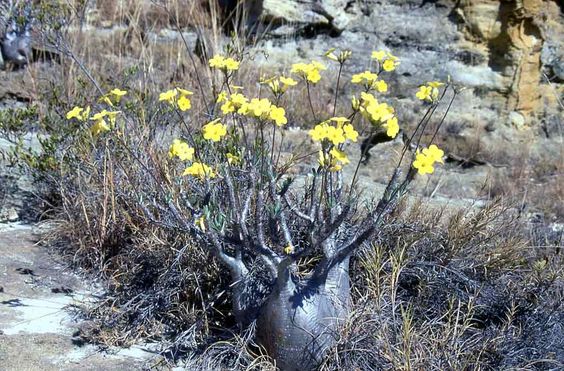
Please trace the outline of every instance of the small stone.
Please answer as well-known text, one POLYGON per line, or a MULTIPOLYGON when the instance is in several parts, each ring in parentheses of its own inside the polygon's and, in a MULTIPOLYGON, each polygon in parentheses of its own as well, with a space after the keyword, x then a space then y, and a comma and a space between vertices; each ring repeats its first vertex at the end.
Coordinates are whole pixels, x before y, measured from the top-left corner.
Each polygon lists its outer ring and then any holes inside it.
POLYGON ((520 113, 516 111, 512 111, 509 115, 509 123, 518 129, 523 129, 525 126, 526 121, 524 116, 520 113))
POLYGON ((19 220, 19 216, 15 208, 11 207, 9 208, 4 208, 0 210, 0 223, 10 222, 14 222, 18 220, 19 220))

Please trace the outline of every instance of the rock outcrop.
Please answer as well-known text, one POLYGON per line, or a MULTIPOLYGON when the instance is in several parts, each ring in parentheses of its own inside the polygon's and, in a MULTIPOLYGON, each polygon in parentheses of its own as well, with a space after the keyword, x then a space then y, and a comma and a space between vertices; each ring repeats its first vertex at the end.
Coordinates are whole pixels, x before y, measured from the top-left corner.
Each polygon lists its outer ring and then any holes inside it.
POLYGON ((507 93, 507 109, 528 116, 539 107, 541 94, 541 75, 542 67, 541 56, 550 28, 558 25, 553 23, 558 16, 559 10, 555 2, 539 0, 518 0, 502 1, 486 0, 470 1, 466 0, 459 3, 454 11, 455 18, 466 39, 474 43, 480 48, 488 52, 488 63, 492 70, 497 71, 503 75, 506 81, 504 89, 507 93))
POLYGON ((351 20, 351 11, 354 2, 343 0, 292 0, 288 1, 266 0, 262 0, 260 5, 261 9, 261 20, 274 26, 272 31, 278 35, 285 34, 292 34, 309 33, 317 31, 323 31, 335 35, 340 34, 347 26, 351 20))

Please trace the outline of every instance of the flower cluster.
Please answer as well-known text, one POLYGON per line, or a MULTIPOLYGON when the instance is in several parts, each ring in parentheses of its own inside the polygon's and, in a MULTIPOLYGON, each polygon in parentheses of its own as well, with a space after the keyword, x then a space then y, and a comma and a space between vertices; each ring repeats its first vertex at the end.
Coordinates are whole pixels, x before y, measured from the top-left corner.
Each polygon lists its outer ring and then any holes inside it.
POLYGON ((400 63, 398 58, 387 51, 380 50, 378 51, 373 51, 371 57, 376 60, 377 60, 383 70, 389 72, 395 70, 400 63))
POLYGON ((352 107, 357 106, 360 111, 372 124, 376 125, 381 124, 386 130, 387 135, 392 138, 395 138, 399 131, 399 127, 397 118, 395 114, 395 109, 386 103, 379 103, 374 95, 363 92, 361 94, 361 98, 360 102, 354 98, 352 107))
POLYGON ((225 72, 239 70, 240 62, 230 57, 225 57, 221 55, 217 55, 209 60, 209 67, 219 69, 225 72))
POLYGON ((431 102, 435 102, 438 100, 439 90, 438 88, 444 84, 440 82, 436 81, 431 81, 433 82, 429 82, 425 85, 420 86, 418 92, 416 93, 416 97, 421 100, 425 100, 431 102))
POLYGON ((281 77, 274 77, 267 79, 261 79, 260 82, 262 84, 267 84, 270 89, 275 96, 278 97, 282 95, 286 92, 289 87, 297 85, 297 81, 289 77, 279 76, 281 77))
POLYGON ((323 147, 319 152, 319 157, 318 161, 321 166, 326 167, 331 171, 337 171, 341 170, 342 166, 350 162, 345 152, 338 148, 348 140, 356 142, 358 137, 358 133, 350 123, 350 119, 343 117, 334 117, 317 125, 308 132, 313 141, 322 143, 323 147))
POLYGON ((90 129, 92 135, 96 136, 104 132, 110 131, 111 127, 115 125, 117 115, 121 112, 119 111, 111 111, 103 110, 91 116, 90 115, 91 110, 89 106, 85 108, 75 106, 71 111, 67 112, 66 117, 68 120, 75 119, 82 122, 86 122, 87 120, 94 121, 94 123, 90 129), (109 122, 109 125, 106 120, 106 118, 109 122))
POLYGON ((347 139, 356 142, 359 134, 349 122, 349 119, 342 117, 334 117, 317 125, 309 131, 309 134, 312 139, 317 142, 322 142, 326 140, 336 146, 345 142, 347 139), (330 124, 334 121, 335 125, 330 124))
POLYGON ((344 62, 352 56, 352 51, 348 50, 342 50, 338 55, 334 53, 336 49, 337 48, 331 48, 325 53, 325 57, 333 61, 339 62, 340 64, 344 64, 344 62))
POLYGON ((382 80, 378 80, 378 74, 368 71, 364 71, 364 72, 353 75, 351 81, 354 84, 361 84, 365 86, 366 91, 375 90, 381 93, 388 91, 388 86, 386 82, 382 80))
POLYGON ((333 172, 340 171, 343 165, 348 164, 350 161, 347 156, 345 152, 334 147, 330 151, 320 150, 319 154, 318 161, 319 165, 323 167, 327 167, 329 171, 333 172))
POLYGON ((120 104, 121 98, 127 94, 127 91, 119 89, 120 88, 114 88, 109 92, 101 97, 100 97, 99 101, 107 104, 112 107, 116 104, 120 104))
POLYGON ((229 96, 224 92, 221 92, 218 97, 217 102, 222 103, 221 110, 224 114, 233 113, 235 112, 241 115, 257 118, 264 120, 271 120, 278 126, 282 126, 287 123, 287 119, 285 115, 285 109, 272 104, 268 98, 253 98, 250 100, 241 93, 234 93, 229 96))
POLYGON ((205 164, 201 162, 194 162, 184 170, 183 175, 190 175, 198 178, 202 180, 206 178, 213 178, 217 175, 212 168, 205 164))
POLYGON ((192 92, 184 89, 179 88, 175 88, 159 94, 159 101, 163 101, 168 102, 171 106, 176 107, 176 106, 182 111, 186 111, 191 108, 191 102, 188 97, 193 94, 192 92))
POLYGON ((169 157, 172 158, 177 157, 183 161, 189 161, 193 159, 194 153, 196 151, 185 142, 179 139, 174 139, 172 144, 169 149, 169 157))
POLYGON ((96 136, 103 132, 111 131, 111 127, 107 124, 106 119, 107 117, 113 127, 115 124, 116 118, 120 111, 112 111, 102 110, 101 112, 97 113, 90 118, 91 121, 94 121, 94 125, 91 127, 91 131, 94 136, 96 136))
POLYGON ((321 63, 316 61, 312 61, 312 62, 308 64, 304 63, 297 63, 292 65, 291 72, 298 75, 308 82, 315 84, 320 81, 321 77, 320 71, 326 70, 326 66, 321 63))
POLYGON ((217 142, 221 140, 221 138, 227 134, 227 130, 226 126, 221 123, 219 118, 214 120, 203 126, 202 130, 204 139, 214 141, 212 142, 217 142))
POLYGON ((71 110, 72 111, 67 112, 66 117, 67 120, 70 120, 74 118, 78 120, 83 122, 87 120, 88 120, 90 113, 90 106, 85 107, 87 108, 83 108, 76 106, 71 110))
MULTIPOLYGON (((173 142, 169 148, 168 154, 170 158, 178 157, 181 161, 192 161, 195 153, 195 149, 191 147, 185 142, 179 139, 174 139, 173 142)), ((210 178, 214 178, 216 175, 213 169, 207 165, 199 161, 195 161, 183 171, 183 176, 190 175, 203 180, 207 177, 210 178)))
POLYGON ((420 175, 429 174, 433 173, 434 169, 433 165, 436 162, 444 163, 442 157, 444 156, 444 152, 435 145, 434 144, 426 148, 421 151, 417 149, 415 161, 413 163, 413 167, 417 170, 420 175))

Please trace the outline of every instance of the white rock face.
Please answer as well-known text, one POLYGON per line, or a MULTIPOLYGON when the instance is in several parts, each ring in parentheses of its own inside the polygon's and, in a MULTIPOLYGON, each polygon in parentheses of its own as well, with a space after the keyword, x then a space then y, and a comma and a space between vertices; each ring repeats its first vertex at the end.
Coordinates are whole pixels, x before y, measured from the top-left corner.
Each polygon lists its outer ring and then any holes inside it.
POLYGON ((280 35, 281 33, 288 34, 303 32, 307 27, 323 27, 332 32, 339 33, 343 31, 349 24, 351 19, 355 17, 356 13, 350 5, 350 1, 342 0, 292 0, 286 1, 268 0, 250 2, 252 9, 248 9, 249 13, 253 14, 260 13, 260 19, 266 23, 273 24, 275 28, 284 27, 274 32, 280 35))

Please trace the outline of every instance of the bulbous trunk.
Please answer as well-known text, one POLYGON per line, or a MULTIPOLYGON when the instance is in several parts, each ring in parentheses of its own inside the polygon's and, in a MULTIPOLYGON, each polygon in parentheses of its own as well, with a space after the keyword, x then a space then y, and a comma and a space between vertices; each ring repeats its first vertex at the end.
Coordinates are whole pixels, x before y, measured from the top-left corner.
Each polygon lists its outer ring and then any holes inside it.
POLYGON ((262 308, 257 321, 257 337, 259 344, 263 346, 282 371, 291 370, 298 370, 302 371, 315 369, 322 361, 327 350, 334 345, 338 335, 339 328, 349 312, 350 294, 350 286, 348 272, 348 259, 342 263, 334 267, 325 278, 310 279, 305 285, 297 285, 290 279, 275 287, 273 291, 262 308))

